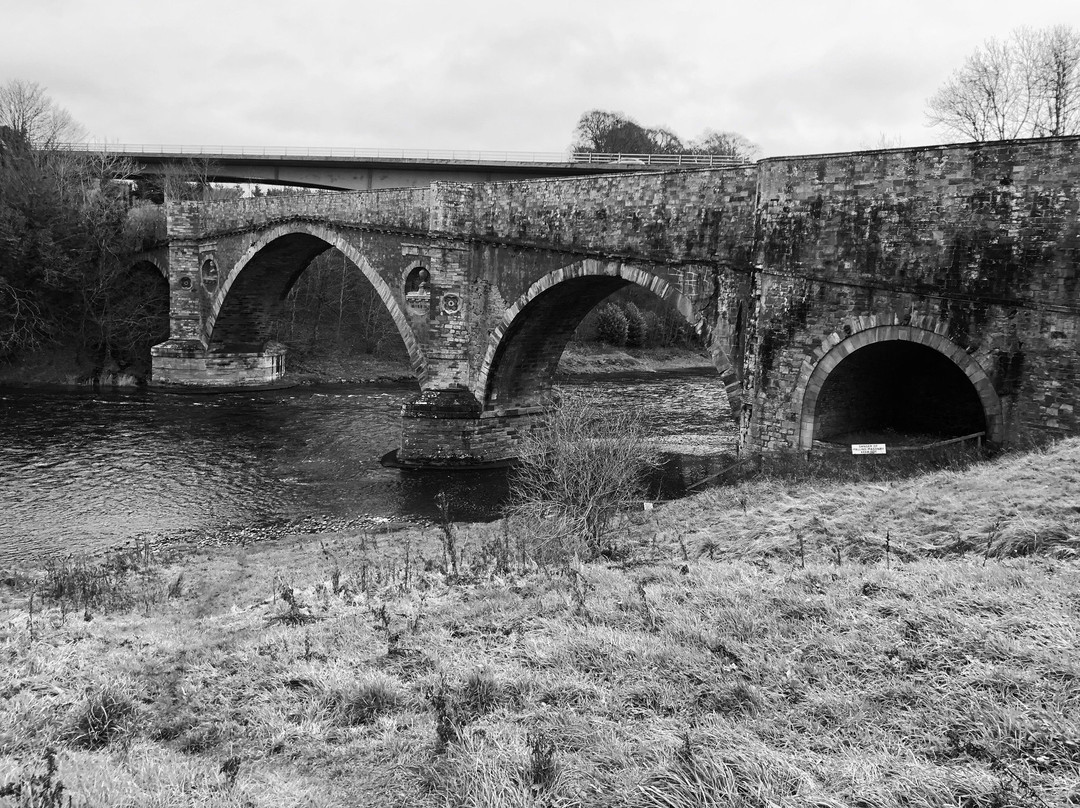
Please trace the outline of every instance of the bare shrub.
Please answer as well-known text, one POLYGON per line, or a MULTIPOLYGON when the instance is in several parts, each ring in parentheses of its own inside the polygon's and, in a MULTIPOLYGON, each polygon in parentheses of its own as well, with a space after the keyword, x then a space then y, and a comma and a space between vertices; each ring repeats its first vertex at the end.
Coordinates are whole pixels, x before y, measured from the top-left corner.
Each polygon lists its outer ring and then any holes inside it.
POLYGON ((641 413, 630 408, 614 410, 582 396, 573 396, 551 411, 544 423, 522 437, 518 465, 511 479, 508 515, 515 523, 537 563, 568 563, 576 559, 615 555, 619 550, 610 536, 613 521, 619 511, 642 496, 646 471, 659 466, 658 453, 647 445, 645 424, 641 413))

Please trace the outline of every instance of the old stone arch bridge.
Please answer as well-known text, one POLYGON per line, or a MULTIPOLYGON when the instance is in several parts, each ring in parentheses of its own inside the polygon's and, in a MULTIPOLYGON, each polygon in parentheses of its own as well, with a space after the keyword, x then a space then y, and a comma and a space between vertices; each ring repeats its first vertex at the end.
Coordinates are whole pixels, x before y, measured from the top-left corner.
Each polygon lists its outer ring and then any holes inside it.
POLYGON ((625 284, 638 284, 671 303, 706 339, 749 451, 810 450, 817 441, 860 430, 889 429, 949 436, 982 432, 994 443, 1014 443, 1078 432, 1080 384, 1080 138, 1057 138, 763 160, 750 167, 474 184, 433 183, 429 188, 310 194, 220 202, 171 202, 166 205, 168 244, 155 260, 170 280, 171 338, 153 349, 153 381, 179 385, 258 385, 275 381, 284 371, 284 348, 268 341, 270 318, 313 257, 332 247, 346 254, 378 291, 407 348, 423 392, 403 407, 401 458, 419 463, 480 463, 513 455, 515 435, 543 408, 558 360, 577 323, 602 299, 625 284))

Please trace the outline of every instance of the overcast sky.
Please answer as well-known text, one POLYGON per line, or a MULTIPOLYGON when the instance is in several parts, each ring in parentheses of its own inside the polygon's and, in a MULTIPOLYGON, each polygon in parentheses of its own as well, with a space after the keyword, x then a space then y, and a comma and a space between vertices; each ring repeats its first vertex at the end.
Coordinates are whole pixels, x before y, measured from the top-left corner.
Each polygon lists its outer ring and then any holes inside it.
POLYGON ((708 128, 738 131, 760 146, 760 157, 952 141, 924 123, 925 100, 980 43, 1024 25, 1080 24, 1080 0, 903 0, 778 0, 641 2, 637 0, 382 0, 312 0, 308 3, 273 0, 0 0, 0 82, 18 78, 39 83, 97 139, 116 143, 542 151, 565 152, 580 114, 589 109, 619 110, 647 126, 665 126, 687 140, 708 128))

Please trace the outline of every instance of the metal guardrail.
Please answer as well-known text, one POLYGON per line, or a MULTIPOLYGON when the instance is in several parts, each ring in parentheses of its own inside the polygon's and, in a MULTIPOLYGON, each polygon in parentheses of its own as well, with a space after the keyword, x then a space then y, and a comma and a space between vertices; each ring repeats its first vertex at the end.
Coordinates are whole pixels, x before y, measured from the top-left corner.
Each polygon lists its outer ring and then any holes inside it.
POLYGON ((973 440, 977 449, 981 449, 986 433, 985 431, 982 431, 946 440, 938 441, 928 444, 908 446, 904 445, 895 445, 890 449, 893 451, 916 451, 934 449, 950 445, 967 442, 973 440))
POLYGON ((347 148, 327 147, 262 147, 215 145, 77 143, 59 144, 58 149, 74 151, 103 152, 121 155, 160 155, 215 158, 256 157, 366 159, 431 160, 475 163, 488 162, 549 162, 566 163, 568 159, 566 153, 522 152, 497 152, 442 150, 347 148))
MULTIPOLYGON (((951 445, 974 441, 976 449, 981 449, 986 435, 985 430, 949 439, 937 441, 926 444, 909 445, 895 444, 888 444, 886 455, 898 452, 912 452, 936 449, 951 445)), ((812 448, 806 453, 821 451, 834 454, 850 453, 850 444, 830 444, 823 441, 814 440, 812 448)))
POLYGON ((581 152, 575 152, 570 155, 569 161, 575 163, 595 163, 674 167, 735 167, 745 165, 750 165, 752 161, 742 158, 726 155, 700 154, 624 154, 581 152))
POLYGON ((266 147, 207 145, 90 143, 66 143, 57 145, 58 150, 106 153, 120 155, 146 155, 217 159, 234 158, 282 158, 379 159, 410 161, 432 161, 481 164, 488 163, 616 164, 625 166, 702 167, 731 167, 750 164, 747 160, 728 156, 701 154, 628 154, 584 152, 560 153, 553 152, 475 151, 365 148, 309 147, 266 147))

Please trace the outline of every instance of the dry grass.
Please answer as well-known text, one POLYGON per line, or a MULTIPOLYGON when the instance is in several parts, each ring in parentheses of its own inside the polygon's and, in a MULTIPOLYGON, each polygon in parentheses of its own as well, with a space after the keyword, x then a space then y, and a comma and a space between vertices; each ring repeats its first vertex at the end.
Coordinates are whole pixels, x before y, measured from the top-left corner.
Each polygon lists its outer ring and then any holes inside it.
POLYGON ((15 575, 0 601, 0 786, 44 783, 44 749, 57 748, 54 774, 76 806, 751 806, 1036 808, 1080 802, 1080 441, 962 471, 867 485, 760 480, 663 508, 623 533, 638 552, 624 564, 590 564, 562 574, 489 557, 499 535, 457 527, 459 572, 446 569, 438 533, 343 534, 201 553, 159 563, 160 581, 185 580, 177 596, 82 617, 50 605, 28 625, 25 579, 15 575), (312 619, 283 620, 292 609, 312 619))
POLYGON ((674 508, 661 511, 642 533, 647 541, 681 540, 695 553, 724 557, 789 559, 799 554, 800 540, 805 558, 858 560, 875 562, 884 558, 886 547, 900 559, 970 553, 1002 558, 1034 554, 1066 559, 1080 559, 1080 441, 1073 439, 1039 450, 961 469, 938 471, 907 479, 877 479, 872 482, 842 481, 827 483, 766 475, 732 487, 713 489, 674 508))

